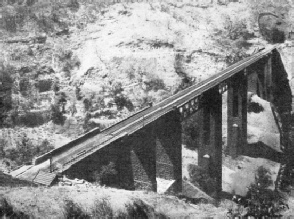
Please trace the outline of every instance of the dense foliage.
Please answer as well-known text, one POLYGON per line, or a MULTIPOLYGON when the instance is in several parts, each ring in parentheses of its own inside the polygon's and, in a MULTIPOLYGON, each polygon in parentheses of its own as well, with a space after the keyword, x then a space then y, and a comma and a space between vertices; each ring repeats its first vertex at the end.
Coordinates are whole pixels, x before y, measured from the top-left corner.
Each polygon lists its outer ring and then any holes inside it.
POLYGON ((242 205, 246 208, 246 217, 250 216, 255 218, 268 217, 281 217, 281 214, 283 211, 288 209, 288 205, 286 203, 286 198, 282 193, 277 190, 272 190, 268 187, 274 185, 270 175, 269 170, 265 169, 264 167, 260 166, 257 171, 255 179, 255 183, 251 184, 248 189, 247 195, 243 198, 241 197, 237 198, 236 195, 233 199, 237 204, 242 205))
POLYGON ((14 162, 18 166, 26 164, 31 163, 33 158, 36 156, 43 154, 53 149, 55 149, 54 148, 47 139, 43 140, 43 142, 39 145, 35 145, 25 136, 16 144, 16 148, 10 148, 6 141, 4 139, 0 139, 0 155, 12 161, 12 163, 8 165, 13 165, 14 162))
POLYGON ((3 218, 19 218, 28 219, 30 218, 29 215, 26 214, 20 211, 16 211, 11 204, 11 203, 8 202, 6 198, 2 197, 0 197, 0 217, 3 218))
POLYGON ((13 68, 9 66, 0 65, 0 122, 1 126, 5 125, 5 120, 7 117, 7 113, 11 110, 13 105, 12 100, 12 94, 13 80, 12 76, 13 72, 13 68))

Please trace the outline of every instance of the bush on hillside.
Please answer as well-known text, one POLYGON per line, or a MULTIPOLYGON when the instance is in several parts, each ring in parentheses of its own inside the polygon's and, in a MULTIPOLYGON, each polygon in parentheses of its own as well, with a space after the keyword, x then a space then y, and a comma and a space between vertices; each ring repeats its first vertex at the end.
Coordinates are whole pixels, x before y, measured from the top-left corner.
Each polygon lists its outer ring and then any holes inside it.
POLYGON ((71 9, 71 11, 75 12, 78 11, 78 10, 80 6, 79 2, 77 1, 79 0, 70 0, 67 6, 71 9))
POLYGON ((92 99, 85 98, 83 101, 84 107, 85 112, 87 112, 91 111, 92 103, 92 99))
POLYGON ((26 25, 26 23, 30 22, 35 23, 34 28, 40 32, 44 32, 47 33, 52 32, 61 27, 61 25, 55 23, 51 17, 51 13, 53 13, 54 6, 58 6, 59 11, 63 9, 62 5, 55 1, 50 2, 46 1, 50 4, 47 4, 39 1, 37 2, 30 0, 25 4, 21 4, 15 3, 10 6, 4 4, 2 8, 3 12, 4 24, 4 29, 8 32, 14 33, 18 31, 23 31, 26 25))
POLYGON ((144 82, 144 83, 146 87, 146 91, 152 91, 150 90, 157 92, 155 91, 161 90, 165 90, 166 88, 165 84, 163 80, 158 78, 153 78, 149 80, 144 82))
POLYGON ((127 204, 126 205, 126 213, 120 213, 118 217, 119 218, 138 218, 142 219, 155 218, 165 219, 170 217, 165 216, 164 214, 155 212, 155 209, 151 206, 150 206, 141 200, 137 199, 139 200, 134 200, 133 203, 127 204))
POLYGON ((168 13, 170 13, 170 9, 168 5, 162 4, 160 6, 160 11, 163 12, 170 14, 168 13))
POLYGON ((8 202, 6 198, 2 197, 0 197, 0 217, 3 218, 17 218, 28 219, 31 217, 23 212, 15 210, 11 203, 8 202))
POLYGON ((36 85, 36 86, 41 94, 43 92, 50 91, 52 89, 53 81, 52 79, 45 79, 43 80, 39 80, 36 85))
POLYGON ((133 111, 134 109, 133 103, 131 101, 127 96, 120 94, 121 95, 117 95, 114 97, 114 101, 118 109, 118 110, 122 110, 125 106, 128 110, 129 111, 133 111))
POLYGON ((95 200, 94 205, 92 209, 91 214, 93 218, 114 218, 115 213, 114 212, 112 208, 108 199, 104 197, 100 201, 99 199, 95 200))
POLYGON ((49 33, 54 31, 55 29, 54 22, 52 22, 52 20, 47 16, 43 14, 32 14, 31 19, 32 17, 37 25, 38 29, 42 32, 49 33))
POLYGON ((54 124, 59 124, 59 125, 64 123, 64 119, 65 119, 61 110, 60 109, 60 105, 58 104, 52 104, 51 107, 51 120, 52 120, 54 124))
POLYGON ((50 112, 49 110, 45 110, 43 111, 32 112, 28 111, 24 114, 20 115, 16 114, 16 111, 13 111, 13 114, 11 115, 12 119, 12 125, 19 125, 29 127, 36 127, 41 125, 51 120, 50 112))
POLYGON ((56 124, 63 125, 66 118, 62 115, 65 113, 65 106, 67 102, 67 95, 63 92, 58 92, 60 93, 56 93, 54 104, 51 104, 51 119, 55 125, 56 124))
POLYGON ((52 90, 56 93, 60 91, 60 82, 58 78, 56 78, 53 83, 52 86, 52 90))
POLYGON ((72 101, 70 106, 69 107, 69 111, 71 115, 72 116, 73 116, 77 113, 76 102, 74 101, 72 101))
POLYGON ((93 129, 98 127, 101 128, 99 124, 97 124, 92 121, 91 120, 92 117, 90 113, 88 112, 86 112, 84 119, 83 125, 84 133, 86 133, 93 129))
MULTIPOLYGON (((142 201, 139 205, 137 202, 132 203, 134 204, 130 204, 126 205, 127 213, 125 218, 137 218, 148 219, 148 210, 142 201)), ((124 218, 122 214, 119 214, 120 218, 124 218)))
POLYGON ((252 216, 256 218, 267 217, 278 217, 282 211, 288 208, 284 195, 278 191, 269 189, 269 186, 273 185, 273 181, 270 174, 269 170, 261 166, 260 166, 257 171, 255 178, 255 182, 249 186, 247 194, 245 198, 246 201, 242 204, 247 207, 247 216, 252 216))
POLYGON ((86 96, 83 101, 84 107, 85 112, 91 112, 93 109, 93 104, 95 96, 95 93, 94 92, 92 93, 91 94, 86 96))
POLYGON ((174 66, 175 70, 175 71, 179 76, 181 78, 181 82, 178 87, 174 93, 176 93, 186 88, 191 86, 193 84, 193 80, 186 72, 184 65, 186 61, 185 55, 180 53, 177 53, 175 56, 174 66))
POLYGON ((284 21, 275 14, 273 13, 260 13, 258 19, 258 21, 259 31, 264 38, 266 40, 271 43, 282 43, 285 41, 286 37, 286 32, 285 21, 284 21))
POLYGON ((228 66, 229 65, 233 64, 243 59, 247 56, 246 50, 252 45, 246 41, 255 35, 249 31, 248 23, 246 19, 241 19, 236 17, 232 18, 229 14, 224 16, 224 21, 223 25, 219 27, 215 27, 215 32, 214 36, 217 47, 221 46, 225 52, 225 60, 228 66))
POLYGON ((248 113, 252 112, 256 113, 260 113, 260 112, 264 111, 264 109, 262 105, 258 103, 250 101, 247 106, 247 109, 248 113))
POLYGON ((14 72, 14 69, 10 66, 5 66, 0 64, 0 123, 1 125, 0 126, 2 126, 6 123, 4 122, 8 115, 8 113, 12 108, 12 104, 13 104, 12 100, 12 96, 13 80, 12 76, 14 72))
POLYGON ((278 1, 258 0, 245 0, 245 2, 250 9, 252 13, 253 16, 252 17, 253 20, 257 21, 258 16, 260 13, 267 12, 271 12, 276 14, 279 16, 287 17, 288 13, 291 8, 291 3, 288 1, 278 1))
POLYGON ((19 83, 19 88, 22 95, 22 96, 26 96, 25 97, 29 96, 29 91, 31 86, 30 81, 30 79, 28 77, 25 77, 21 78, 21 79, 19 83))
POLYGON ((77 218, 78 219, 89 219, 91 218, 89 214, 87 214, 83 208, 78 204, 74 202, 71 200, 65 200, 65 203, 63 212, 64 218, 69 219, 77 218))
POLYGON ((8 143, 6 139, 2 139, 1 137, 0 142, 0 157, 3 158, 5 157, 5 149, 8 145, 8 143))
POLYGON ((293 23, 292 19, 289 15, 289 11, 291 10, 292 6, 289 1, 272 1, 262 0, 258 1, 252 0, 247 0, 244 2, 248 5, 249 11, 251 14, 251 23, 256 24, 258 20, 260 22, 259 24, 260 32, 265 39, 271 43, 280 43, 284 42, 289 26, 293 23), (260 20, 259 19, 259 15, 267 14, 264 16, 262 16, 260 20))
POLYGON ((125 212, 121 211, 115 212, 112 208, 108 198, 104 196, 101 200, 97 199, 96 201, 95 199, 94 205, 91 211, 91 216, 94 218, 116 218, 120 219, 135 218, 145 219, 152 218, 159 218, 163 219, 168 218, 168 217, 162 214, 155 212, 154 208, 148 205, 139 199, 125 205, 126 210, 125 212))
POLYGON ((61 70, 65 73, 64 76, 65 77, 71 77, 71 71, 76 68, 79 68, 81 64, 81 63, 78 57, 76 55, 75 56, 71 50, 68 50, 60 49, 59 54, 58 52, 57 57, 61 67, 61 70))
POLYGON ((4 20, 3 24, 4 22, 4 27, 6 31, 11 32, 16 32, 17 28, 16 20, 14 15, 6 14, 4 14, 4 19, 2 20, 4 20))
POLYGON ((41 146, 37 146, 35 150, 36 155, 34 156, 37 156, 45 153, 54 149, 54 146, 46 139, 44 139, 40 145, 41 146))
POLYGON ((80 86, 76 85, 75 90, 75 92, 77 100, 81 100, 83 96, 82 97, 81 90, 80 86))
POLYGON ((255 178, 255 182, 260 186, 264 188, 268 188, 269 186, 273 185, 273 181, 270 174, 270 171, 262 166, 260 166, 257 170, 257 172, 255 178))
POLYGON ((111 83, 111 88, 110 93, 111 91, 111 97, 113 97, 118 110, 122 110, 125 106, 129 111, 133 111, 134 109, 133 103, 132 102, 126 95, 122 93, 124 90, 122 86, 122 83, 120 82, 114 81, 116 82, 111 83))
POLYGON ((170 92, 166 86, 162 76, 158 74, 157 67, 157 62, 156 58, 140 58, 132 56, 128 56, 126 57, 114 57, 111 61, 109 67, 111 71, 109 75, 113 79, 109 84, 111 95, 115 100, 115 102, 119 110, 121 110, 125 107, 130 111, 134 110, 135 107, 140 109, 148 105, 149 102, 153 102, 162 100, 170 92), (129 83, 127 87, 125 81, 120 80, 115 76, 119 74, 125 76, 129 83))

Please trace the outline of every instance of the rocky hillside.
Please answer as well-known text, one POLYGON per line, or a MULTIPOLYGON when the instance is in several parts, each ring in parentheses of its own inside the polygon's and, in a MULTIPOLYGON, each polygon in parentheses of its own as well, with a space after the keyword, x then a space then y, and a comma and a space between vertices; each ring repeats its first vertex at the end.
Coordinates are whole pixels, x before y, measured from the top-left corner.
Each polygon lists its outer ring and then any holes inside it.
MULTIPOLYGON (((288 36, 289 5, 285 3, 270 6, 263 2, 247 1, 242 3, 223 1, 186 1, 182 2, 170 1, 155 2, 151 1, 130 3, 110 3, 106 1, 70 0, 61 2, 50 0, 42 1, 34 0, 18 1, 2 1, 0 3, 0 101, 0 125, 0 155, 10 159, 2 162, 6 168, 28 162, 33 155, 43 153, 51 148, 60 146, 95 127, 102 129, 144 107, 151 103, 154 104, 186 87, 199 82, 235 62, 253 53, 268 42, 262 39, 258 30, 257 13, 261 9, 279 13, 283 24, 281 28, 288 36), (33 148, 20 159, 16 158, 16 152, 22 150, 26 152, 28 148, 33 148)), ((265 29, 269 30, 268 23, 275 25, 268 19, 260 21, 265 29)))

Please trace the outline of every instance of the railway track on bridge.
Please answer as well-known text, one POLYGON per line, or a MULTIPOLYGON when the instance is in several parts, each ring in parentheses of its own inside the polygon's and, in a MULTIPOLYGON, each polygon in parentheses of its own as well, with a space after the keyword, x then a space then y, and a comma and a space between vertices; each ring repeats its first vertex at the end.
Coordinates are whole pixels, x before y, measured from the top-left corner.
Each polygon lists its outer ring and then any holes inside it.
POLYGON ((151 107, 142 110, 104 130, 100 132, 97 128, 59 148, 51 151, 41 156, 36 159, 36 164, 40 163, 51 158, 53 163, 61 165, 61 171, 67 170, 72 165, 113 142, 118 140, 133 133, 173 110, 178 109, 178 110, 190 101, 200 96, 207 91, 223 83, 228 79, 244 70, 251 65, 266 56, 279 47, 279 45, 274 45, 255 54, 241 61, 236 63, 224 70, 201 82, 181 91, 174 95, 151 107))

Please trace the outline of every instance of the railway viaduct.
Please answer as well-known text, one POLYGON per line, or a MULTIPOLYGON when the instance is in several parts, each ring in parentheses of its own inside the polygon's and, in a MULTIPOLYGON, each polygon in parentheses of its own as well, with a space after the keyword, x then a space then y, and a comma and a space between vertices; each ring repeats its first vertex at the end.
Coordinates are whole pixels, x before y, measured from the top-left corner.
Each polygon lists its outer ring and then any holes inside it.
POLYGON ((217 181, 216 191, 221 192, 222 186, 222 95, 227 90, 227 108, 227 131, 229 154, 233 157, 240 155, 247 144, 247 92, 253 92, 271 103, 276 108, 282 119, 281 138, 284 151, 290 148, 288 140, 290 115, 292 98, 288 79, 278 49, 278 44, 261 51, 229 67, 223 71, 170 97, 155 105, 142 110, 102 131, 95 129, 61 147, 51 151, 35 159, 35 167, 42 166, 41 172, 25 177, 25 173, 22 177, 37 182, 46 182, 46 174, 61 172, 69 176, 91 180, 95 171, 99 170, 102 165, 107 165, 110 161, 114 163, 118 176, 110 180, 109 184, 117 185, 121 188, 134 190, 141 189, 157 191, 157 183, 156 178, 160 178, 173 181, 172 191, 177 192, 181 191, 182 175, 182 159, 181 122, 196 112, 200 113, 199 121, 200 131, 200 143, 198 163, 201 167, 207 165, 205 154, 210 154, 210 161, 214 164, 213 175, 217 181))

